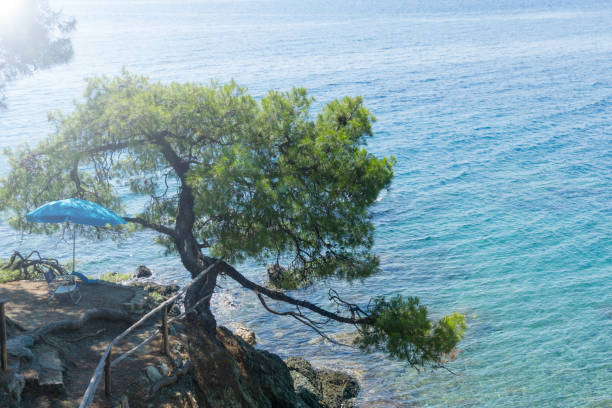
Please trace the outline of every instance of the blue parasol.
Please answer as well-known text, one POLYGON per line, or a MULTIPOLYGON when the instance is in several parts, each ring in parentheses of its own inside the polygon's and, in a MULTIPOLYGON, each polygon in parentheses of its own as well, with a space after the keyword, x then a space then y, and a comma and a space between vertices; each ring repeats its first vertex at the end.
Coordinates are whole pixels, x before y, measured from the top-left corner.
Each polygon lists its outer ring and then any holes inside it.
MULTIPOLYGON (((101 227, 119 225, 127 222, 112 211, 98 204, 89 201, 72 198, 47 203, 30 212, 26 215, 26 219, 31 222, 48 223, 57 223, 70 222, 74 224, 89 225, 101 227)), ((74 273, 76 241, 75 229, 73 229, 73 275, 74 273)))

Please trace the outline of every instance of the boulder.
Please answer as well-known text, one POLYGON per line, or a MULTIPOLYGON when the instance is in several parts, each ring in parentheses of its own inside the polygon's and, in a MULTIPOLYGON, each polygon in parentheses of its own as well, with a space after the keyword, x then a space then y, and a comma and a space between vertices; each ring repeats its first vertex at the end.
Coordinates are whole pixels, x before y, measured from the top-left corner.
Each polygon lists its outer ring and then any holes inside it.
POLYGON ((314 384, 317 382, 317 373, 309 362, 303 358, 299 357, 288 357, 285 362, 291 373, 296 372, 307 378, 307 380, 314 384))
POLYGON ((252 346, 256 344, 256 337, 254 331, 249 329, 243 325, 237 324, 234 327, 233 333, 237 336, 244 340, 246 343, 252 346))
POLYGON ((190 357, 194 367, 192 374, 196 387, 196 393, 199 405, 211 408, 234 407, 286 408, 301 406, 293 387, 293 381, 285 364, 277 355, 261 350, 257 350, 224 327, 217 327, 214 337, 210 335, 200 317, 194 313, 190 313, 187 319, 186 330, 189 341, 190 357))
POLYGON ((330 370, 320 370, 314 369, 308 361, 299 357, 289 357, 285 362, 290 371, 294 384, 295 390, 305 406, 312 408, 341 408, 346 406, 347 401, 357 396, 359 392, 359 385, 356 379, 349 375, 344 373, 330 370))
POLYGON ((145 368, 145 373, 147 377, 151 382, 151 383, 155 383, 163 377, 161 373, 159 371, 155 366, 150 365, 145 368))
POLYGON ((14 337, 7 339, 7 353, 15 357, 22 358, 29 360, 32 360, 33 354, 29 347, 33 346, 34 342, 32 337, 27 335, 21 335, 14 337))
POLYGON ((356 379, 345 373, 329 370, 317 370, 318 382, 320 384, 322 397, 321 400, 323 406, 330 408, 341 408, 345 405, 345 401, 355 398, 358 394, 360 389, 359 385, 356 379))
POLYGON ((144 265, 141 265, 137 267, 137 268, 134 275, 134 278, 142 278, 151 277, 152 273, 150 269, 144 265))
POLYGON ((162 362, 162 363, 159 364, 158 369, 162 376, 167 376, 170 374, 170 370, 167 364, 166 364, 162 362))
POLYGON ((295 392, 301 401, 303 407, 312 408, 320 408, 323 406, 318 402, 322 400, 322 394, 316 387, 316 383, 312 382, 304 375, 297 371, 290 371, 293 380, 295 392))
POLYGON ((213 327, 205 317, 195 313, 189 313, 183 321, 188 344, 190 361, 193 366, 190 376, 199 405, 209 408, 236 407, 281 408, 345 408, 353 405, 348 400, 355 397, 359 389, 357 381, 349 375, 326 370, 316 370, 308 361, 298 357, 288 358, 286 363, 276 355, 263 350, 256 349, 239 336, 224 327, 213 327))

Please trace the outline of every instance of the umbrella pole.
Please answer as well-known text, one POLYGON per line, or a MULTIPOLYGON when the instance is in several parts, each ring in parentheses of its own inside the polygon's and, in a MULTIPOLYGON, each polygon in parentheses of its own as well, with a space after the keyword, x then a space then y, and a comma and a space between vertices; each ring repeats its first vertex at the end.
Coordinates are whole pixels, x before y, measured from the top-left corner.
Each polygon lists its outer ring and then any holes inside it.
POLYGON ((76 226, 77 225, 73 224, 73 256, 72 271, 74 274, 75 270, 75 256, 76 238, 76 226))

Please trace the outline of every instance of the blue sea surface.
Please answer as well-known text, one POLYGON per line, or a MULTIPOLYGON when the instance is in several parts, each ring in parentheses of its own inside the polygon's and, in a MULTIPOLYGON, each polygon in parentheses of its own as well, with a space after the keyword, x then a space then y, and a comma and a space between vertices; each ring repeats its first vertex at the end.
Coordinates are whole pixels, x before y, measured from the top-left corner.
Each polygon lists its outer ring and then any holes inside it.
MULTIPOLYGON (((290 294, 330 307, 326 289, 331 286, 352 302, 366 303, 371 295, 418 295, 436 317, 455 311, 467 314, 469 326, 458 357, 443 370, 421 372, 385 357, 325 343, 306 327, 263 311, 253 294, 224 279, 213 301, 220 324, 241 322, 257 330, 259 346, 285 356, 302 355, 318 366, 350 370, 362 383, 359 407, 612 407, 612 3, 608 1, 378 1, 211 1, 140 0, 131 1, 51 0, 79 21, 74 37, 75 56, 72 62, 15 82, 7 90, 9 109, 0 112, 0 148, 37 142, 53 131, 45 116, 49 110, 71 111, 84 90, 83 77, 118 74, 123 67, 161 81, 237 81, 258 98, 270 89, 308 88, 317 106, 346 95, 361 95, 377 119, 368 148, 378 156, 396 156, 395 180, 375 205, 376 251, 381 257, 383 273, 355 284, 331 280, 290 294)), ((131 271, 144 262, 155 272, 155 279, 185 283, 188 277, 178 261, 151 244, 152 234, 143 231, 122 244, 77 241, 77 258, 82 272, 95 276, 110 270, 131 271)), ((0 224, 0 256, 39 247, 46 256, 71 257, 71 244, 56 237, 22 236, 9 228, 4 219, 0 224)), ((239 268, 258 283, 266 281, 264 266, 249 262, 239 268)), ((339 339, 350 339, 350 328, 331 325, 330 332, 339 339)), ((125 193, 123 199, 133 211, 138 207, 138 198, 125 193)), ((0 175, 7 173, 6 159, 0 159, 0 175)))

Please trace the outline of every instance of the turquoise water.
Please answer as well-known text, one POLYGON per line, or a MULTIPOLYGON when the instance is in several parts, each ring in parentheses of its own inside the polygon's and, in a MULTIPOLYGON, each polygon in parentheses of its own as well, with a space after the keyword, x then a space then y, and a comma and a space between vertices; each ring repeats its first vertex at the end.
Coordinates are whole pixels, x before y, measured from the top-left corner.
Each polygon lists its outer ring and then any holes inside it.
MULTIPOLYGON (((361 95, 378 119, 369 149, 380 155, 393 155, 398 159, 394 183, 375 206, 376 246, 385 272, 361 283, 327 282, 354 302, 366 302, 371 294, 419 295, 437 317, 451 310, 466 313, 469 325, 459 358, 448 366, 456 375, 443 371, 421 373, 384 357, 324 344, 308 329, 263 312, 252 295, 226 280, 214 301, 220 323, 239 321, 255 328, 261 345, 284 356, 300 354, 321 366, 349 369, 359 377, 364 389, 358 400, 360 407, 466 407, 612 407, 612 3, 585 1, 550 1, 539 7, 528 1, 441 2, 427 6, 419 2, 333 2, 228 2, 118 1, 67 1, 55 2, 80 21, 74 38, 75 58, 70 64, 19 81, 7 90, 9 109, 0 113, 0 147, 39 140, 51 131, 45 113, 53 108, 68 111, 83 89, 82 77, 118 73, 122 66, 162 81, 237 80, 258 97, 271 88, 307 87, 319 104, 344 95, 361 95)), ((161 280, 185 281, 186 275, 175 259, 163 257, 160 250, 149 245, 151 234, 142 233, 120 245, 79 242, 77 252, 83 272, 95 274, 113 270, 131 271, 142 262, 150 266, 161 280)), ((23 237, 0 224, 0 256, 7 256, 15 249, 42 248, 48 255, 70 254, 70 245, 55 238, 23 237)), ((326 284, 292 294, 326 304, 326 284)), ((264 267, 250 263, 240 267, 254 280, 265 281, 264 267)), ((125 200, 134 209, 138 200, 126 195, 125 200)), ((330 328, 342 338, 347 327, 330 328)))

